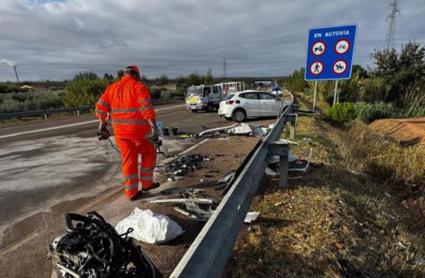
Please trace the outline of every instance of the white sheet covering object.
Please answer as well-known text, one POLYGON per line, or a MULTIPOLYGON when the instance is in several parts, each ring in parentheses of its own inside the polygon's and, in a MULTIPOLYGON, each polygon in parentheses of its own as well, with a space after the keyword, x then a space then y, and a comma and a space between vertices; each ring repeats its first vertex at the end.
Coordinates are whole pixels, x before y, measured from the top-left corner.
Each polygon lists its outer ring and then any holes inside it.
POLYGON ((158 244, 165 243, 174 239, 184 232, 180 225, 167 216, 154 213, 150 210, 143 210, 136 207, 129 216, 120 221, 116 226, 116 231, 120 234, 127 232, 128 228, 134 228, 133 232, 128 235, 137 240, 152 244, 158 244))
POLYGON ((256 125, 243 123, 238 126, 236 126, 228 130, 228 134, 235 135, 244 135, 256 137, 261 137, 267 135, 270 129, 256 125))

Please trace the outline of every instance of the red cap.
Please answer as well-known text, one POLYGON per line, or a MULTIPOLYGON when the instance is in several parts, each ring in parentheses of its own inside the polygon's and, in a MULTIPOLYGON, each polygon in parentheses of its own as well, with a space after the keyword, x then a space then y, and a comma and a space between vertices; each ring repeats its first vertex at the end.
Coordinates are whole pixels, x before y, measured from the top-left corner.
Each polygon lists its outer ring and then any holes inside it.
POLYGON ((139 69, 136 65, 132 64, 131 64, 126 67, 127 73, 136 73, 140 74, 140 70, 139 69))

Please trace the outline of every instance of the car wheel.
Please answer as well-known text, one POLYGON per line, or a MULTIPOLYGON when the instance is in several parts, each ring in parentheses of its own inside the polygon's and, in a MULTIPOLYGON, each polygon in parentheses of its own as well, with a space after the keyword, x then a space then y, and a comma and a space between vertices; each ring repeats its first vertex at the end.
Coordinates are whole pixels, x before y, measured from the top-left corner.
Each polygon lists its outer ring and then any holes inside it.
POLYGON ((234 111, 233 116, 233 120, 237 122, 242 122, 246 120, 246 115, 245 111, 241 109, 238 109, 234 111))
POLYGON ((208 104, 206 109, 208 113, 209 112, 213 112, 214 108, 212 104, 208 104))
POLYGON ((199 111, 197 109, 193 109, 191 110, 193 113, 197 113, 199 111))

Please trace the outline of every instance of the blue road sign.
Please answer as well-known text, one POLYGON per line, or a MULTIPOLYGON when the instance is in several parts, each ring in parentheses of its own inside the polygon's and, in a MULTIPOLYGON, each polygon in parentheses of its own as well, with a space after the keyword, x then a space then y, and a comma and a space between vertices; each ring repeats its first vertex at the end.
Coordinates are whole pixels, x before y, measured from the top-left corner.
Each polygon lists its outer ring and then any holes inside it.
POLYGON ((354 50, 355 38, 357 26, 355 25, 348 25, 346 26, 340 26, 314 29, 310 29, 309 33, 306 68, 305 73, 305 80, 309 81, 322 80, 333 80, 348 79, 351 77, 352 65, 352 61, 354 50))

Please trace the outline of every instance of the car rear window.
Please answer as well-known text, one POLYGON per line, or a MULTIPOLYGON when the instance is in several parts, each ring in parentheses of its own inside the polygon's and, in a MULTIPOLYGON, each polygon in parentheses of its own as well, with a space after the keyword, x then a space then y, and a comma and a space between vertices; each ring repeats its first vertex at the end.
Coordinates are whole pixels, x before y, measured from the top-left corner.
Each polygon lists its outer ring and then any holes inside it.
POLYGON ((272 100, 276 99, 276 97, 270 94, 265 93, 261 93, 260 95, 260 99, 267 100, 272 100))
POLYGON ((225 99, 225 100, 229 100, 233 98, 234 94, 230 94, 226 96, 225 99))
POLYGON ((239 97, 246 99, 248 99, 257 100, 258 98, 258 94, 256 93, 242 93, 244 94, 240 94, 239 97))

